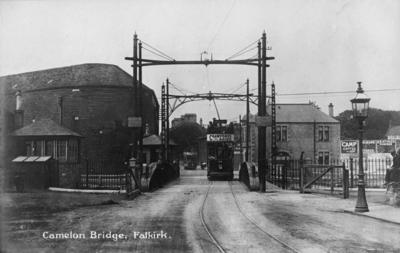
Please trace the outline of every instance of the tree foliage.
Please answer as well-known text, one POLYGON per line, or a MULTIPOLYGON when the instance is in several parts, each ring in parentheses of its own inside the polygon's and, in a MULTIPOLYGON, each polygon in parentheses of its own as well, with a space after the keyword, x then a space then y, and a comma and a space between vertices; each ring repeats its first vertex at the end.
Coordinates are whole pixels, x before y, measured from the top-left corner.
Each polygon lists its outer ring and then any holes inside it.
MULTIPOLYGON (((364 139, 386 139, 385 135, 387 131, 390 123, 393 126, 400 125, 400 111, 387 111, 375 108, 370 108, 368 117, 364 124, 364 139)), ((337 115, 336 119, 340 121, 341 125, 341 139, 358 139, 358 121, 353 118, 352 110, 347 110, 337 115)))
POLYGON ((170 135, 173 140, 184 150, 190 150, 190 149, 198 144, 200 138, 205 136, 205 129, 202 128, 199 124, 192 122, 184 122, 170 130, 170 135))

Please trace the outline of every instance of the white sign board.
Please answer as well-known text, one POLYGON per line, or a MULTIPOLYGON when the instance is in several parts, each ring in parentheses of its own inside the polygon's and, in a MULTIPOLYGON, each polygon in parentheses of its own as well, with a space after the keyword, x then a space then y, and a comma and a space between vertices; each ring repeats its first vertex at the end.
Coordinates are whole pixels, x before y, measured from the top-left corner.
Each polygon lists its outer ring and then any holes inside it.
POLYGON ((232 134, 207 134, 207 142, 233 142, 234 140, 234 135, 232 134))

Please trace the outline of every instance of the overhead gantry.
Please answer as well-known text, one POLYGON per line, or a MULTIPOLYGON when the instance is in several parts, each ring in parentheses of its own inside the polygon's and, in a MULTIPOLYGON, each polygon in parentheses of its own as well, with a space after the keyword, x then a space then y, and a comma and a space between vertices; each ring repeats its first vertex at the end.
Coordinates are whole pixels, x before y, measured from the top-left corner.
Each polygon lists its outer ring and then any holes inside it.
MULTIPOLYGON (((260 191, 265 193, 266 183, 267 166, 266 147, 267 143, 266 136, 266 128, 268 123, 266 111, 266 70, 269 66, 266 61, 275 59, 273 57, 267 57, 266 33, 263 32, 262 37, 249 45, 257 44, 257 54, 252 58, 233 60, 233 58, 249 51, 249 46, 236 53, 232 56, 224 60, 205 59, 195 60, 177 60, 144 42, 139 40, 137 34, 134 34, 133 43, 133 57, 125 57, 126 60, 133 61, 133 84, 136 104, 134 110, 135 121, 141 123, 136 126, 139 131, 139 135, 133 134, 133 153, 141 165, 141 160, 143 149, 143 123, 141 119, 143 118, 143 109, 142 86, 142 68, 149 66, 174 65, 204 65, 204 66, 221 64, 228 65, 243 65, 256 66, 258 69, 258 91, 257 100, 258 112, 257 116, 258 128, 258 163, 259 169, 260 191), (165 59, 165 60, 146 59, 142 57, 142 50, 144 49, 151 52, 165 59)), ((163 145, 168 151, 169 137, 169 120, 170 110, 169 101, 162 100, 161 116, 162 120, 162 139, 163 145)), ((275 132, 276 132, 275 126, 273 126, 271 143, 272 153, 276 150, 275 132)), ((207 95, 198 94, 197 98, 210 99, 210 93, 207 95)), ((169 94, 169 87, 162 86, 162 90, 163 94, 169 94)), ((272 113, 275 114, 275 98, 272 98, 273 105, 272 113)), ((187 98, 181 97, 184 105, 186 99, 196 99, 195 97, 187 98)), ((168 152, 164 152, 163 159, 168 159, 168 152)), ((221 99, 229 97, 219 94, 221 99)), ((275 115, 272 115, 272 122, 275 122, 275 115)), ((241 98, 240 95, 235 97, 230 97, 237 99, 241 98)), ((249 117, 249 111, 247 111, 247 117, 249 117)), ((251 96, 247 96, 248 101, 251 96)))

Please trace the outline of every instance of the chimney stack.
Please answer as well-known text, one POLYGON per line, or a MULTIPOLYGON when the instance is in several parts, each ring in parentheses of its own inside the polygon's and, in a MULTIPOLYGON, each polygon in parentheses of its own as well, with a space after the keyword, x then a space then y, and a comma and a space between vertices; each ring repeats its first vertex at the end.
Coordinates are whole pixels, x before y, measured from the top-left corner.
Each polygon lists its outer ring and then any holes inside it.
POLYGON ((22 94, 20 90, 19 89, 16 93, 16 108, 14 116, 14 123, 15 129, 19 129, 19 128, 23 127, 24 117, 24 112, 22 109, 22 94))
POLYGON ((328 107, 329 107, 329 115, 330 117, 334 117, 334 107, 332 103, 330 103, 328 107))

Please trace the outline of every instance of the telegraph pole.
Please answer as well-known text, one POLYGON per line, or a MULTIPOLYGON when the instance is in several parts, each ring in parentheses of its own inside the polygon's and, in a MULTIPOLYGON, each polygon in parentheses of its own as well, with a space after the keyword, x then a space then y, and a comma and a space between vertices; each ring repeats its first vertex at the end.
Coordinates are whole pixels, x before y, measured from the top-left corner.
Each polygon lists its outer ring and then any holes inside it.
POLYGON ((165 132, 166 138, 166 160, 169 161, 169 125, 169 83, 170 85, 168 77, 166 80, 166 92, 165 107, 166 113, 165 111, 166 117, 165 115, 166 123, 166 134, 165 132))
POLYGON ((144 124, 143 115, 144 117, 143 108, 143 94, 142 73, 142 44, 143 43, 139 42, 139 64, 138 68, 139 74, 138 73, 139 81, 139 116, 141 120, 140 124, 139 145, 139 152, 138 159, 140 170, 140 171, 144 171, 142 169, 143 163, 142 158, 143 160, 143 142, 144 128, 144 124))
POLYGON ((166 85, 162 84, 161 91, 162 95, 161 93, 161 142, 162 146, 161 157, 162 162, 165 162, 165 140, 166 142, 165 130, 166 126, 165 125, 165 103, 165 86, 166 85))
MULTIPOLYGON (((266 148, 266 126, 263 124, 261 124, 258 129, 259 129, 259 168, 260 192, 265 192, 266 188, 266 148)), ((264 32, 262 36, 261 55, 261 92, 261 96, 259 100, 260 107, 259 108, 259 116, 264 119, 266 115, 266 33, 264 32)))
MULTIPOLYGON (((239 141, 240 157, 240 164, 242 163, 243 155, 242 137, 242 122, 241 115, 239 115, 239 132, 240 130, 239 134, 240 136, 239 141)), ((247 153, 247 150, 246 151, 247 153)))
POLYGON ((247 163, 249 160, 249 140, 250 136, 249 121, 250 108, 249 107, 249 79, 247 79, 246 84, 247 85, 246 90, 247 94, 246 105, 246 146, 245 159, 247 163))
MULTIPOLYGON (((137 35, 135 32, 133 42, 134 40, 133 47, 133 73, 134 103, 134 109, 133 111, 134 117, 138 117, 138 79, 137 81, 138 64, 137 60, 138 58, 138 40, 137 35)), ((138 151, 137 153, 138 146, 138 142, 137 129, 133 128, 133 144, 132 157, 136 157, 137 159, 138 151)))

